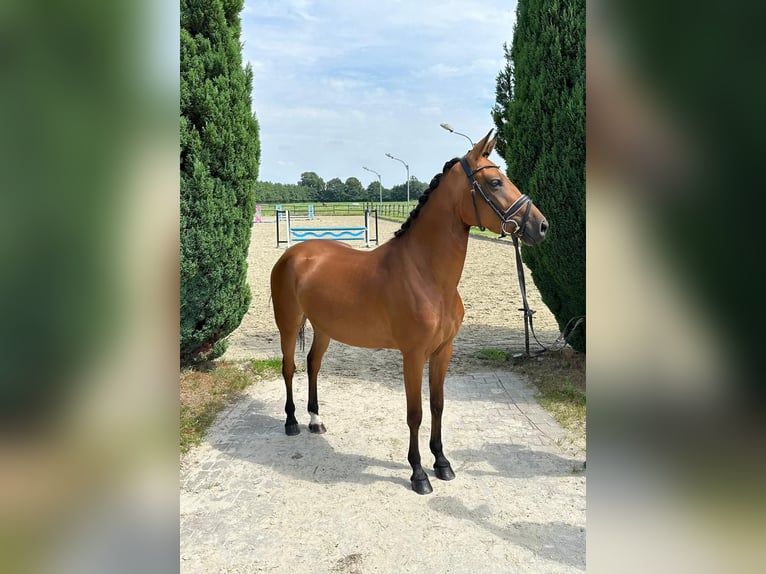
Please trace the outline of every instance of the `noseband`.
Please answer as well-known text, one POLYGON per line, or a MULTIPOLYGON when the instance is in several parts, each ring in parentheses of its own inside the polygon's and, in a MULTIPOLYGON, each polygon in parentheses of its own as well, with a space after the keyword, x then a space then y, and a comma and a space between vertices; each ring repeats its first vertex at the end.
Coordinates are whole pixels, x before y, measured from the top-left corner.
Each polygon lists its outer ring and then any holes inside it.
POLYGON ((502 210, 484 191, 474 176, 478 172, 486 168, 492 168, 501 169, 497 166, 492 164, 479 167, 475 170, 471 171, 465 156, 459 160, 471 184, 471 194, 476 216, 477 225, 483 232, 485 228, 481 223, 476 197, 477 191, 498 217, 501 222, 501 238, 509 235, 515 238, 520 237, 528 219, 532 204, 531 199, 527 196, 522 194, 508 209, 502 210), (524 213, 520 224, 511 218, 526 205, 526 209, 524 213), (505 228, 508 223, 513 223, 515 228, 511 233, 505 228))

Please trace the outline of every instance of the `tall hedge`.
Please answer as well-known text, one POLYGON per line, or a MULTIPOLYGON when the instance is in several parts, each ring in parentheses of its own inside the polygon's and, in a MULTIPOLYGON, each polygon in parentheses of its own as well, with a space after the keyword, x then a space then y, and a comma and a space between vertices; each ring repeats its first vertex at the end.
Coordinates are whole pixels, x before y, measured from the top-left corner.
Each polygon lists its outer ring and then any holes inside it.
POLYGON ((240 323, 250 303, 251 295, 246 280, 246 259, 254 210, 254 185, 257 179, 260 154, 257 120, 251 110, 252 70, 242 66, 240 35, 240 15, 244 0, 181 0, 180 165, 180 260, 180 350, 182 363, 220 356, 225 349, 225 339, 240 323))
MULTIPOLYGON (((498 128, 510 179, 535 202, 551 223, 547 240, 538 246, 522 248, 523 258, 542 297, 563 330, 571 318, 586 314, 585 269, 585 0, 518 0, 517 19, 510 51, 506 50, 507 66, 498 76, 496 105, 492 115, 498 128)), ((576 350, 586 351, 584 321, 573 333, 569 341, 576 350)))

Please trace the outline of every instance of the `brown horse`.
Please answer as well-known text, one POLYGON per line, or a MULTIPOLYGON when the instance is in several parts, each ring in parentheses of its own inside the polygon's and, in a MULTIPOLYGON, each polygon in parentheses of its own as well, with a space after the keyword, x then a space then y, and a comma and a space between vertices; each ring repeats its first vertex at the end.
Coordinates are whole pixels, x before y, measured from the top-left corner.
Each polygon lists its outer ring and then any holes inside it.
POLYGON ((417 435, 422 419, 421 391, 424 362, 429 361, 430 410, 432 418, 430 448, 435 458, 434 472, 438 479, 453 480, 454 473, 442 450, 441 431, 444 381, 453 350, 453 342, 464 317, 464 308, 457 289, 465 261, 470 226, 485 226, 498 234, 516 236, 529 246, 543 241, 548 225, 546 219, 488 158, 496 143, 491 130, 465 157, 447 162, 394 238, 372 251, 361 251, 332 240, 310 240, 287 249, 272 269, 271 285, 275 319, 280 332, 283 361, 282 371, 286 386, 286 434, 299 434, 292 391, 295 346, 308 318, 315 332, 307 359, 310 432, 325 432, 318 409, 317 378, 323 356, 331 339, 357 347, 397 349, 401 352, 410 436, 408 460, 412 467, 411 486, 419 495, 433 492, 422 466, 417 435))

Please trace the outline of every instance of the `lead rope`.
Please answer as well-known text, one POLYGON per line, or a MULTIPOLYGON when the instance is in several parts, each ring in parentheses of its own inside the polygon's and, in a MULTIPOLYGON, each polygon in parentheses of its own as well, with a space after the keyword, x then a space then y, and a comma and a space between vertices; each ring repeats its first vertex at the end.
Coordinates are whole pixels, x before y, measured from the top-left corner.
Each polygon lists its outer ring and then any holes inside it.
POLYGON ((525 282, 525 278, 517 235, 513 233, 512 238, 515 250, 516 264, 520 290, 522 297, 523 307, 517 310, 524 312, 525 344, 525 353, 528 358, 530 356, 529 343, 529 334, 532 323, 532 317, 535 311, 530 309, 528 305, 525 282))
POLYGON ((572 317, 565 326, 560 335, 550 348, 542 344, 537 337, 533 325, 533 316, 536 311, 529 308, 526 291, 524 268, 520 253, 520 249, 517 235, 512 235, 515 252, 518 280, 522 297, 523 307, 517 310, 524 312, 525 342, 525 356, 530 358, 529 341, 530 330, 537 344, 543 349, 535 354, 541 354, 548 351, 557 351, 567 345, 567 336, 571 334, 585 319, 585 315, 572 317), (561 342, 560 348, 554 348, 554 346, 561 342), (574 321, 574 325, 570 328, 574 321))

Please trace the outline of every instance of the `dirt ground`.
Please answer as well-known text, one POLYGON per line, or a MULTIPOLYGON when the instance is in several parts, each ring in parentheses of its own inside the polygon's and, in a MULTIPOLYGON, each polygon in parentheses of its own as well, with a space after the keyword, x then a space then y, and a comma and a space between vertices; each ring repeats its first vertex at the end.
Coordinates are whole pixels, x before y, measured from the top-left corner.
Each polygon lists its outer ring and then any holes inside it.
MULTIPOLYGON (((424 418, 421 430, 421 452, 435 492, 421 497, 410 491, 404 392, 398 351, 352 348, 333 341, 325 357, 319 381, 320 410, 328 433, 313 436, 307 430, 305 357, 299 357, 294 391, 301 434, 293 438, 284 435, 284 387, 281 380, 266 381, 247 389, 245 398, 222 413, 202 444, 183 457, 181 475, 181 572, 267 572, 358 573, 418 572, 581 572, 585 570, 585 445, 573 439, 534 401, 534 392, 512 368, 495 366, 476 357, 479 349, 492 348, 523 352, 524 334, 512 244, 471 238, 460 288, 466 311, 445 387, 444 445, 456 473, 455 481, 443 482, 433 476, 427 443, 430 424, 424 383, 424 418)), ((269 272, 285 246, 277 248, 274 221, 254 224, 249 261, 252 304, 239 329, 231 335, 225 360, 279 357, 279 341, 269 301, 269 272)), ((559 336, 557 324, 539 296, 527 273, 528 295, 538 339, 547 346, 559 336)), ((306 225, 327 226, 349 225, 350 218, 324 218, 306 225)), ((399 223, 379 221, 381 241, 389 240, 399 223)))

